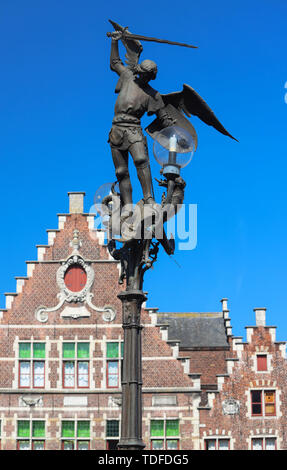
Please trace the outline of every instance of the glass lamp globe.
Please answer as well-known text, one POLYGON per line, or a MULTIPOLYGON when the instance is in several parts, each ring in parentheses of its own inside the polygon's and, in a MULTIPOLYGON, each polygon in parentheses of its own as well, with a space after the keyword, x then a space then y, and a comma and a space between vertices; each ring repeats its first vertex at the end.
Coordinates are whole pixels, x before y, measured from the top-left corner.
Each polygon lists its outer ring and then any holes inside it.
POLYGON ((195 142, 193 136, 183 128, 176 126, 170 126, 159 131, 154 138, 153 151, 156 160, 164 169, 163 174, 170 172, 177 174, 179 173, 180 168, 185 168, 191 160, 195 151, 195 142))

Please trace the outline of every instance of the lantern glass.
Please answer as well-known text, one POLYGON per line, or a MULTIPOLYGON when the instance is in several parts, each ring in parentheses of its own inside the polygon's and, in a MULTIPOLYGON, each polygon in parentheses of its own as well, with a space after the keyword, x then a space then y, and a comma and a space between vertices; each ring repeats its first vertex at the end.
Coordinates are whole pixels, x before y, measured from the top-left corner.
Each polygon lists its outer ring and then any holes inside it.
POLYGON ((177 126, 170 126, 159 131, 154 138, 153 151, 156 160, 161 166, 165 166, 171 163, 171 154, 176 155, 176 161, 174 162, 174 156, 172 161, 179 167, 182 168, 188 165, 194 155, 195 149, 195 143, 191 134, 184 129, 177 126))
MULTIPOLYGON (((111 210, 111 204, 113 204, 114 200, 114 196, 117 197, 117 195, 114 195, 112 191, 112 187, 115 183, 106 183, 102 185, 97 189, 97 190, 94 197, 94 204, 97 211, 101 216, 104 213, 106 213, 106 209, 105 200, 108 196, 113 197, 113 200, 109 203, 109 207, 111 210)), ((118 183, 114 186, 114 191, 119 194, 119 188, 118 183)))

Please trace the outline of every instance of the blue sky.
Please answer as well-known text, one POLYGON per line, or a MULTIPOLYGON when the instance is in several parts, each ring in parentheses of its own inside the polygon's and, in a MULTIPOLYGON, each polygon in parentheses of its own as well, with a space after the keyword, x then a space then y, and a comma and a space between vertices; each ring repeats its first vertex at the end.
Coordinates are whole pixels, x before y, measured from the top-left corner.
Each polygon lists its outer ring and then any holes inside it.
MULTIPOLYGON (((0 306, 4 307, 4 292, 15 292, 15 276, 27 275, 25 260, 36 259, 36 244, 45 244, 47 240, 46 228, 57 228, 57 213, 68 212, 67 191, 85 190, 86 194, 86 212, 92 206, 94 193, 101 184, 114 180, 114 170, 107 141, 116 97, 114 90, 117 78, 109 69, 110 40, 105 35, 111 28, 107 20, 111 18, 134 32, 198 45, 198 50, 145 43, 142 59, 149 58, 157 61, 159 73, 152 85, 162 93, 180 90, 183 83, 189 83, 205 99, 223 124, 241 143, 236 143, 195 118, 191 120, 198 134, 199 146, 192 162, 181 174, 187 182, 185 202, 198 205, 198 242, 195 251, 176 251, 175 262, 162 251, 153 270, 146 274, 145 288, 149 293, 148 305, 159 307, 161 311, 219 311, 221 297, 228 297, 234 335, 245 335, 244 326, 254 324, 254 307, 267 307, 267 324, 278 325, 277 340, 287 340, 286 308, 287 296, 286 149, 287 90, 286 41, 286 25, 287 5, 284 0, 216 1, 211 0, 170 2, 161 0, 156 2, 98 2, 90 0, 36 0, 2 0, 0 8, 1 73, 0 106, 1 204, 2 208, 0 285, 1 299, 0 306)), ((149 141, 153 177, 159 177, 159 167, 152 154, 152 142, 149 141)), ((143 118, 143 126, 151 122, 150 118, 143 118)), ((135 184, 135 171, 130 167, 135 184)))

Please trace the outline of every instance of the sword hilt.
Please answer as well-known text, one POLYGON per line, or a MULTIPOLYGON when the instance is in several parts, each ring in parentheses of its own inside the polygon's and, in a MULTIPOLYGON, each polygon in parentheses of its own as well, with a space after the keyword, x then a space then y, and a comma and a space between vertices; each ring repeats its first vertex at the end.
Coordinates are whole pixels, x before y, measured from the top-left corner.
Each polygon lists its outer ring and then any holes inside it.
POLYGON ((120 38, 118 39, 123 39, 125 38, 128 27, 124 27, 126 28, 123 28, 123 30, 116 30, 112 32, 107 32, 107 37, 109 37, 113 38, 113 34, 116 33, 120 34, 120 38))

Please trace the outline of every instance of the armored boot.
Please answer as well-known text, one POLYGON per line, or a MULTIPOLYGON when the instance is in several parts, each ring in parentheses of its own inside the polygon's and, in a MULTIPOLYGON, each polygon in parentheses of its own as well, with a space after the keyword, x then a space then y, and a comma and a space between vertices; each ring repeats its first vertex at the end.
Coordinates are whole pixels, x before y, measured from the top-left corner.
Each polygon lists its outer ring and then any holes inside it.
POLYGON ((143 167, 137 167, 137 174, 142 188, 143 194, 144 203, 147 204, 151 204, 155 201, 152 195, 152 184, 151 173, 149 165, 147 165, 143 167))

